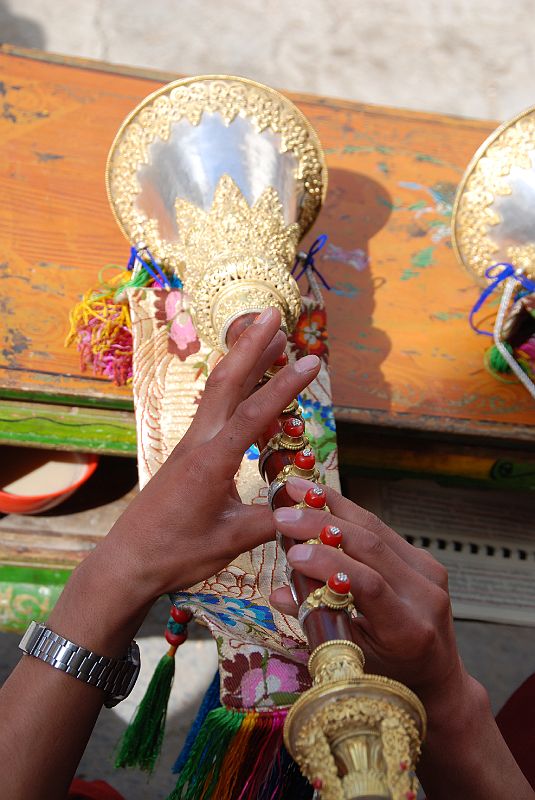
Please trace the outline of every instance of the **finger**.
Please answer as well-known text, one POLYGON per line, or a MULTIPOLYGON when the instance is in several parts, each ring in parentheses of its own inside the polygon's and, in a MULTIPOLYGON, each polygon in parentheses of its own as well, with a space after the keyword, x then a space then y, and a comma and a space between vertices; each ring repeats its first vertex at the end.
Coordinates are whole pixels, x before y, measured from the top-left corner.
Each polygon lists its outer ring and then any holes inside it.
POLYGON ((407 543, 392 531, 389 536, 374 533, 360 525, 351 523, 328 512, 312 509, 299 509, 291 507, 282 507, 273 511, 278 531, 289 538, 302 541, 318 537, 325 526, 334 526, 342 532, 341 548, 344 552, 378 570, 395 586, 410 578, 410 568, 415 568, 415 560, 418 561, 418 551, 408 544, 408 558, 405 546, 407 543))
POLYGON ((413 576, 413 565, 407 563, 389 544, 385 538, 357 525, 352 524, 328 513, 310 509, 286 508, 275 509, 274 517, 278 531, 292 539, 303 541, 318 537, 324 526, 334 526, 342 532, 341 550, 348 556, 365 564, 380 573, 397 592, 404 593, 413 576))
MULTIPOLYGON (((357 505, 328 486, 324 486, 327 504, 331 512, 332 516, 325 512, 311 512, 318 515, 315 527, 316 531, 311 533, 307 538, 317 536, 323 526, 333 524, 341 529, 343 534, 346 530, 348 523, 360 531, 366 531, 383 541, 408 565, 424 575, 431 578, 430 570, 432 566, 426 552, 409 544, 405 539, 394 531, 378 517, 371 512, 357 505)), ((297 501, 301 501, 308 490, 315 486, 313 482, 297 477, 289 477, 286 483, 286 489, 291 498, 297 501)), ((299 518, 296 533, 300 533, 309 518, 299 518)), ((281 508, 282 519, 290 520, 291 514, 285 514, 281 508)), ((281 532, 290 535, 286 528, 281 528, 281 532)), ((300 534, 294 538, 303 538, 300 534)))
POLYGON ((238 499, 231 508, 226 511, 224 520, 221 520, 219 526, 215 525, 206 531, 206 545, 212 552, 217 553, 219 558, 227 564, 238 556, 275 539, 275 532, 272 514, 267 506, 246 506, 238 499))
POLYGON ((325 582, 334 574, 341 572, 347 574, 357 609, 364 614, 371 626, 384 632, 390 628, 397 626, 403 617, 403 602, 396 594, 382 575, 367 565, 356 561, 335 548, 303 544, 305 545, 295 545, 288 551, 288 562, 290 566, 307 576, 325 582))
POLYGON ((246 552, 275 538, 275 527, 272 513, 269 507, 261 505, 247 505, 241 504, 236 515, 230 534, 233 546, 238 554, 246 552))
POLYGON ((245 450, 259 438, 273 420, 280 415, 282 411, 318 374, 320 366, 319 358, 314 355, 309 355, 282 369, 266 384, 248 398, 240 403, 229 421, 211 443, 211 462, 214 473, 229 475, 229 470, 234 474, 238 467, 245 450))
POLYGON ((276 308, 269 308, 258 316, 253 324, 247 327, 228 353, 215 366, 207 380, 198 410, 186 437, 182 441, 187 443, 189 447, 205 442, 218 433, 230 417, 239 403, 248 396, 270 365, 282 354, 287 342, 286 336, 280 329, 280 314, 276 308))
POLYGON ((296 617, 298 612, 298 606, 294 600, 289 586, 282 586, 271 593, 269 600, 270 604, 283 614, 296 617))

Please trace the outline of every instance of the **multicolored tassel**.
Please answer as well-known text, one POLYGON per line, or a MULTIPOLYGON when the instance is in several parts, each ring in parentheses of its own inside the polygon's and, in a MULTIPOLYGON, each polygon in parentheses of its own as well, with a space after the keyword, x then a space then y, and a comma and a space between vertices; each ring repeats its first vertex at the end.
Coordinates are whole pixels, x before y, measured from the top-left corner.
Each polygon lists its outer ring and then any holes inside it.
POLYGON ((81 300, 72 309, 69 316, 70 328, 65 343, 65 347, 75 342, 79 353, 82 373, 90 368, 95 376, 108 378, 118 385, 129 384, 132 379, 132 361, 133 351, 131 323, 128 303, 126 301, 126 290, 130 288, 141 288, 154 284, 165 289, 182 288, 182 281, 176 276, 167 276, 146 248, 141 251, 131 247, 131 254, 126 271, 113 265, 104 268, 99 275, 99 284, 84 294, 81 300), (109 268, 120 271, 110 279, 105 281, 104 274, 109 268))
POLYGON ((221 707, 209 712, 197 734, 188 756, 181 770, 177 785, 167 800, 281 800, 288 797, 294 800, 310 800, 313 791, 283 747, 283 728, 287 710, 279 708, 265 711, 236 709, 221 707))
POLYGON ((94 375, 109 378, 119 385, 130 383, 132 376, 132 342, 131 323, 128 305, 115 300, 115 294, 119 285, 129 278, 129 273, 122 272, 106 283, 102 282, 99 287, 86 292, 81 301, 74 306, 70 313, 70 329, 66 339, 65 347, 75 342, 80 356, 81 370, 92 369, 94 375))
POLYGON ((192 615, 189 610, 172 606, 165 634, 166 639, 170 646, 168 651, 159 662, 145 694, 121 740, 115 763, 115 767, 137 767, 150 773, 153 771, 161 750, 165 728, 167 709, 175 671, 175 659, 176 649, 187 639, 187 625, 192 615))

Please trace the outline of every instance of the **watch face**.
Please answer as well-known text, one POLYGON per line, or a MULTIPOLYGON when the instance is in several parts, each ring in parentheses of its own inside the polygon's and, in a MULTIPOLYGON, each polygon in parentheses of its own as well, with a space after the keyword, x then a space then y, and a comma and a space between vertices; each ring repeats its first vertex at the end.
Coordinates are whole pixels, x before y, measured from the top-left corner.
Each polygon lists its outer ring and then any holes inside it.
POLYGON ((125 662, 131 669, 131 673, 129 681, 125 689, 121 694, 117 694, 107 698, 104 704, 107 708, 113 707, 130 695, 139 675, 141 665, 140 658, 140 652, 139 647, 134 640, 130 645, 125 662))

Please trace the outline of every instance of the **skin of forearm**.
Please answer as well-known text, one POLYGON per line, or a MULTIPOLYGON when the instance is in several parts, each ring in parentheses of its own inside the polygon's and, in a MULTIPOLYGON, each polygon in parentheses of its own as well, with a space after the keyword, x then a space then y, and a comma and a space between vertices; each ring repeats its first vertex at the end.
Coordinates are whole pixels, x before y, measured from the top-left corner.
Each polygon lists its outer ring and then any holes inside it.
MULTIPOLYGON (((0 781, 2 797, 8 800, 64 800, 103 704, 103 692, 68 675, 33 657, 24 655, 0 691, 0 781)), ((126 575, 109 575, 106 566, 110 559, 90 555, 74 573, 57 603, 47 623, 51 629, 76 643, 105 656, 122 657, 152 604, 143 599, 126 575)))
POLYGON ((443 693, 436 691, 427 698, 422 698, 428 714, 428 731, 417 771, 428 800, 450 800, 455 797, 464 800, 503 800, 504 796, 518 800, 533 800, 535 794, 516 763, 496 725, 485 689, 462 669, 454 684, 443 693))

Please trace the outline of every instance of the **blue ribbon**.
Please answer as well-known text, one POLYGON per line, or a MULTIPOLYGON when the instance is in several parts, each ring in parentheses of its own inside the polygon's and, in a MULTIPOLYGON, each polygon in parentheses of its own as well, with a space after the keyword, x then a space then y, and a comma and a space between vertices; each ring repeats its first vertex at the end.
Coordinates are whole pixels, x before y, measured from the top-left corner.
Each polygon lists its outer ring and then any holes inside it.
POLYGON ((469 323, 472 329, 478 334, 493 337, 493 333, 478 328, 474 323, 473 319, 475 315, 498 286, 510 277, 514 277, 527 293, 535 292, 535 283, 531 281, 519 271, 517 271, 513 265, 507 262, 500 262, 489 267, 485 273, 485 277, 493 282, 483 291, 471 310, 469 317, 469 323), (504 269, 496 275, 496 271, 500 266, 504 269))
POLYGON ((311 246, 304 260, 298 255, 292 269, 292 274, 297 282, 304 275, 309 268, 316 274, 326 289, 330 292, 330 287, 324 277, 315 265, 314 257, 325 245, 328 239, 327 235, 323 234, 316 239, 311 246), (302 268, 298 275, 295 278, 295 274, 300 264, 302 264, 302 268))
POLYGON ((181 289, 183 285, 181 280, 177 276, 173 276, 170 281, 150 252, 146 247, 138 249, 134 246, 131 246, 130 257, 127 266, 127 270, 133 270, 137 260, 154 280, 159 287, 168 289, 175 288, 181 289), (139 254, 142 252, 149 259, 150 263, 139 254))

